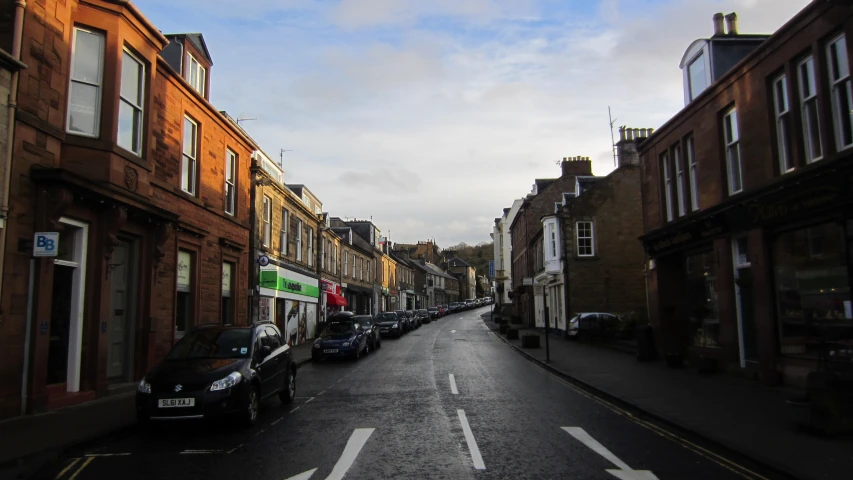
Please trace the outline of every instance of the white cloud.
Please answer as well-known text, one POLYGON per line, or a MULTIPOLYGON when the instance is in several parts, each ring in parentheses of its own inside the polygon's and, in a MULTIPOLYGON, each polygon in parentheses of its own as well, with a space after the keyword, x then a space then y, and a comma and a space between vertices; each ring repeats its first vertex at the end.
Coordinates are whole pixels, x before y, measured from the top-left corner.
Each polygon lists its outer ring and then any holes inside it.
MULTIPOLYGON (((372 217, 383 232, 391 230, 393 241, 412 242, 434 236, 443 245, 488 241, 494 218, 515 199, 528 193, 534 179, 559 176, 556 159, 577 155, 593 157, 595 174, 607 174, 613 167, 606 107, 611 106, 619 126, 658 127, 682 107, 681 73, 677 63, 692 40, 712 34, 712 13, 738 11, 741 32, 765 33, 774 31, 805 5, 809 0, 675 0, 654 4, 638 0, 604 0, 592 8, 583 1, 571 3, 582 10, 555 14, 534 2, 494 0, 344 0, 303 23, 274 17, 279 3, 268 0, 249 9, 275 25, 236 33, 226 28, 204 32, 217 63, 211 76, 213 101, 218 107, 260 119, 245 126, 271 155, 285 147, 286 181, 307 184, 334 216, 372 217)), ((288 0, 299 9, 316 8, 299 0, 288 0)))

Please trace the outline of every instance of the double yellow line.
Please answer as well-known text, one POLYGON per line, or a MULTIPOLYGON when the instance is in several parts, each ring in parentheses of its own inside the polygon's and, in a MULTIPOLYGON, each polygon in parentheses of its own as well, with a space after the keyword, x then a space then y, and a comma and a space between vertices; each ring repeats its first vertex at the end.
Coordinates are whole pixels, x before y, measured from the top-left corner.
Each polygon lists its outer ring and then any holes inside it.
POLYGON ((84 459, 83 457, 79 457, 73 459, 69 465, 59 472, 55 478, 55 480, 59 480, 61 479, 83 460, 82 464, 77 468, 73 472, 67 480, 73 480, 97 457, 88 457, 84 459))

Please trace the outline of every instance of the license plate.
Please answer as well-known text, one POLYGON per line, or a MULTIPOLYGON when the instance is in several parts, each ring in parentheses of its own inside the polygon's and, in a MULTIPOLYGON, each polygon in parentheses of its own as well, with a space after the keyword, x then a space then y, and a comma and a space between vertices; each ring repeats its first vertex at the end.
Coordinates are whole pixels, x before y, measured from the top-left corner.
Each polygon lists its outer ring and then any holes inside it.
POLYGON ((173 399, 159 399, 159 407, 162 408, 187 407, 191 407, 194 406, 194 398, 177 398, 173 399))
POLYGON ((328 353, 338 353, 338 349, 326 349, 325 348, 324 353, 330 354, 328 353))
POLYGON ((384 332, 390 331, 389 330, 388 328, 383 328, 379 331, 384 332))

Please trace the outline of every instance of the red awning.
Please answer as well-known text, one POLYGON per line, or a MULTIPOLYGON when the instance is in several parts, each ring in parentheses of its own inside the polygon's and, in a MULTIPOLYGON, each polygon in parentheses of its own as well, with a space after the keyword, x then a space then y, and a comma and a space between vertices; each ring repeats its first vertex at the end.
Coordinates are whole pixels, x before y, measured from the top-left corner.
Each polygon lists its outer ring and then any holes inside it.
POLYGON ((345 307, 348 305, 347 300, 342 296, 331 292, 327 292, 327 305, 332 306, 340 306, 345 307))

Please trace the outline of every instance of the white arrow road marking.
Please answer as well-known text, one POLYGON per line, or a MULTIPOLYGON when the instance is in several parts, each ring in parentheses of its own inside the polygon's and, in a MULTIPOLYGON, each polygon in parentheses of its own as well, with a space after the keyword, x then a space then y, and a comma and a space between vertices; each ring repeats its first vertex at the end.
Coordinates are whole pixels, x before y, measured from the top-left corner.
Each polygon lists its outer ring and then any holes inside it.
POLYGON ((474 437, 466 416, 464 410, 458 409, 457 412, 463 431, 472 459, 475 469, 481 470, 485 470, 486 468, 474 437))
POLYGON ((449 374, 449 378, 450 386, 452 394, 457 395, 458 393, 457 386, 455 380, 455 378, 453 374, 449 374))
POLYGON ((373 428, 360 428, 354 430, 341 456, 326 480, 341 480, 353 463, 362 448, 375 429, 373 428))
POLYGON ((560 427, 565 431, 571 435, 576 439, 618 467, 620 470, 610 469, 605 470, 611 474, 622 480, 657 480, 657 477, 651 472, 646 470, 636 471, 629 466, 617 457, 605 447, 592 437, 583 429, 579 427, 560 427))
POLYGON ((317 469, 318 468, 313 468, 315 469, 309 470, 307 471, 297 475, 290 477, 285 480, 306 480, 310 479, 310 478, 317 469))

